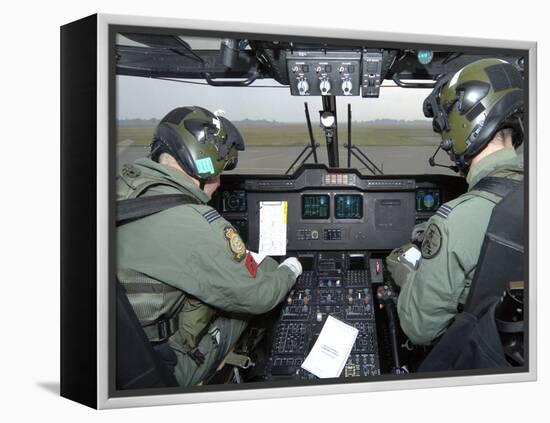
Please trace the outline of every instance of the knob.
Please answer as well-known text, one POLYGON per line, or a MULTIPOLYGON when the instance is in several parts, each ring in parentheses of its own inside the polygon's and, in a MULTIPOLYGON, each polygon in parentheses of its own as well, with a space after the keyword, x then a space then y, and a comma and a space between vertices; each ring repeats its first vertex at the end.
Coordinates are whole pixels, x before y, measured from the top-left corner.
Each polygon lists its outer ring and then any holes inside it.
POLYGON ((308 93, 309 89, 309 84, 306 79, 303 79, 298 82, 297 87, 300 95, 305 95, 308 93))
POLYGON ((322 80, 320 83, 320 87, 321 93, 322 95, 326 95, 330 92, 331 86, 331 84, 329 80, 322 80))
POLYGON ((343 81, 341 86, 343 94, 346 95, 351 95, 352 91, 352 82, 348 79, 347 79, 343 81))
POLYGON ((297 73, 300 69, 298 65, 294 65, 292 68, 293 73, 297 73))
POLYGON ((312 230, 311 234, 311 238, 315 240, 319 238, 319 232, 316 230, 312 230))
POLYGON ((318 66, 315 67, 315 69, 316 73, 320 73, 322 71, 322 67, 318 65, 318 66))

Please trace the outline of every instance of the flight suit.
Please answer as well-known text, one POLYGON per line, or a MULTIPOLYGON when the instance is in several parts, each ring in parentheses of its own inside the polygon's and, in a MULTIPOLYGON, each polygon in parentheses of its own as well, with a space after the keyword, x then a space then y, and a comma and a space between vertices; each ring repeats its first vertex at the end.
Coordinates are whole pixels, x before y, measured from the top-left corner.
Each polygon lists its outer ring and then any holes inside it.
POLYGON ((197 203, 180 205, 120 226, 117 230, 117 274, 128 295, 129 300, 149 339, 153 342, 157 340, 154 321, 164 316, 175 316, 169 321, 175 333, 167 340, 169 347, 162 350, 165 361, 175 363, 174 372, 178 383, 183 386, 196 384, 211 377, 220 362, 235 343, 245 328, 250 315, 265 313, 281 302, 295 282, 295 274, 286 266, 278 267, 278 262, 267 256, 255 270, 246 259, 247 252, 242 241, 232 226, 212 208, 206 204, 210 199, 188 176, 177 170, 148 159, 139 159, 132 164, 124 166, 117 181, 117 199, 179 193, 189 196, 197 203), (194 339, 197 345, 189 345, 194 339), (196 358, 197 349, 200 360, 196 358))
POLYGON ((401 327, 412 342, 419 345, 428 345, 442 335, 455 317, 461 306, 465 304, 474 275, 482 244, 494 206, 500 200, 497 196, 471 189, 486 176, 502 177, 518 180, 523 180, 523 157, 516 154, 514 149, 508 148, 494 152, 471 167, 467 175, 468 192, 453 200, 442 205, 427 223, 421 248, 421 256, 415 265, 406 260, 399 259, 399 250, 395 250, 387 259, 387 265, 395 281, 401 288, 397 306, 401 327))

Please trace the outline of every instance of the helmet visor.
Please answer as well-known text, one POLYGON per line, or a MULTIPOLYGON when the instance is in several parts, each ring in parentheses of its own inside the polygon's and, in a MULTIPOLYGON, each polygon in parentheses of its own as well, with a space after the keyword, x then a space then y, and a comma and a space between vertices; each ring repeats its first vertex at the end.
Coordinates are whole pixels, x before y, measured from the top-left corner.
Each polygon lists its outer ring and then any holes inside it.
POLYGON ((218 117, 222 123, 223 127, 225 128, 226 136, 218 139, 218 160, 221 160, 227 157, 232 148, 235 147, 239 151, 245 150, 244 140, 239 132, 235 126, 227 119, 221 116, 218 117))
POLYGON ((424 101, 423 106, 423 110, 425 117, 432 118, 432 122, 433 130, 438 133, 441 133, 450 129, 448 118, 448 113, 455 103, 442 105, 441 102, 441 92, 445 84, 451 79, 452 75, 446 75, 439 79, 429 96, 424 101))

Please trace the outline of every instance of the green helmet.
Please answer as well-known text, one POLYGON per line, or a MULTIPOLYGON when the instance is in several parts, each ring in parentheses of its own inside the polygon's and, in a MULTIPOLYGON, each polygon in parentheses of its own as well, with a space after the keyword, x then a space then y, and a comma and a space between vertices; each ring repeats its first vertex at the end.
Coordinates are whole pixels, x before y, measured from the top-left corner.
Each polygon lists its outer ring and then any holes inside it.
POLYGON ((468 162, 484 148, 499 130, 506 128, 512 128, 514 146, 520 145, 523 139, 523 128, 522 121, 524 100, 523 91, 523 80, 518 70, 506 61, 498 59, 481 59, 465 66, 456 73, 447 75, 439 79, 431 93, 425 100, 423 107, 425 116, 433 119, 433 129, 442 136, 441 148, 448 152, 459 169, 466 169, 468 162))
POLYGON ((238 150, 244 150, 244 141, 236 127, 226 118, 218 116, 203 108, 196 106, 177 108, 168 113, 160 122, 155 131, 151 145, 151 158, 156 161, 162 153, 167 153, 174 157, 177 162, 188 174, 201 180, 208 180, 218 175, 224 170, 230 170, 236 167, 238 159, 238 150))

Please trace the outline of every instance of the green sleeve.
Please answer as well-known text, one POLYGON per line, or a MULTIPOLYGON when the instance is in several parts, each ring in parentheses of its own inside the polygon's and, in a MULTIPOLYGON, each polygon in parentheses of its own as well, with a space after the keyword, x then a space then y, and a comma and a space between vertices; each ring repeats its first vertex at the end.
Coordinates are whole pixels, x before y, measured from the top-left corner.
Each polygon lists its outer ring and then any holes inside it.
POLYGON ((120 268, 132 268, 196 297, 208 304, 228 312, 254 314, 259 314, 269 311, 282 301, 296 281, 294 275, 287 267, 278 268, 278 264, 270 257, 266 257, 257 270, 255 278, 247 270, 244 259, 237 259, 231 250, 229 241, 224 233, 226 227, 233 228, 223 217, 214 214, 202 216, 213 209, 207 206, 186 205, 174 208, 123 226, 118 231, 119 240, 118 257, 120 268))
MULTIPOLYGON (((254 277, 247 268, 245 258, 238 257, 232 249, 231 244, 225 233, 228 228, 232 228, 229 222, 221 217, 210 223, 200 217, 203 221, 199 221, 193 238, 197 240, 196 248, 191 255, 191 266, 198 290, 192 294, 205 302, 228 312, 259 314, 264 313, 272 309, 283 300, 295 282, 294 274, 286 267, 278 268, 278 264, 271 257, 266 257, 258 267, 254 277)), ((191 275, 186 272, 179 283, 183 285, 191 275)), ((196 206, 199 213, 207 208, 196 206)))
POLYGON ((415 265, 404 259, 403 255, 411 248, 418 248, 413 244, 407 244, 399 248, 394 249, 386 258, 386 266, 393 280, 396 284, 400 288, 407 283, 410 278, 414 275, 415 265))
POLYGON ((457 312, 458 305, 465 297, 471 283, 492 208, 490 203, 482 199, 475 198, 462 203, 453 210, 446 219, 435 214, 431 219, 426 234, 431 230, 433 234, 423 241, 422 248, 422 256, 416 270, 407 278, 407 282, 403 285, 398 300, 398 312, 402 329, 412 342, 419 345, 428 345, 442 334, 451 323, 457 312))

